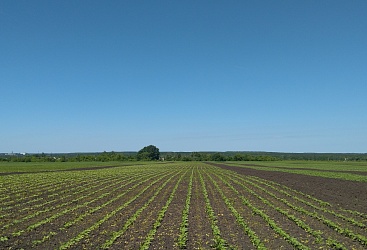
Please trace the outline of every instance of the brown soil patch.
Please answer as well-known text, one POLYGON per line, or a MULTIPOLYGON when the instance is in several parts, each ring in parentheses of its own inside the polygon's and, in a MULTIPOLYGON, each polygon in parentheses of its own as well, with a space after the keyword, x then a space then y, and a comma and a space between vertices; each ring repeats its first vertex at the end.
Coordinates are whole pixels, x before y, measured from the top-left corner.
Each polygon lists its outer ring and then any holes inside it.
MULTIPOLYGON (((315 171, 326 172, 343 173, 347 173, 361 175, 367 175, 367 172, 363 171, 350 171, 332 170, 325 170, 310 168, 293 168, 293 167, 290 169, 295 170, 308 170, 315 171)), ((291 168, 283 167, 273 166, 269 166, 253 164, 240 164, 238 165, 245 166, 251 166, 260 167, 264 167, 268 168, 268 167, 280 169, 284 169, 287 170, 291 168)))
POLYGON ((363 213, 367 213, 367 183, 328 178, 281 172, 261 170, 259 170, 243 167, 229 166, 222 163, 206 163, 208 164, 216 166, 242 174, 255 176, 276 182, 302 192, 313 196, 324 201, 328 202, 333 206, 358 211, 363 213))

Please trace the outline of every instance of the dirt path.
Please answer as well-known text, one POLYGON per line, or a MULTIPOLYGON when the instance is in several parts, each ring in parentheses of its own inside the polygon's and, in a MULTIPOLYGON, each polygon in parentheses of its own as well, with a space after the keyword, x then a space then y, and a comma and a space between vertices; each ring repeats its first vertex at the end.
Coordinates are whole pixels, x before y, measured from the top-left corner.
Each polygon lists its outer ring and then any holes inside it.
POLYGON ((313 196, 324 201, 328 202, 334 206, 339 206, 346 209, 356 210, 363 213, 367 213, 367 183, 328 178, 281 172, 261 170, 258 170, 244 167, 229 166, 222 163, 206 163, 208 164, 220 167, 229 170, 234 171, 240 174, 256 176, 265 179, 273 181, 305 193, 313 196))

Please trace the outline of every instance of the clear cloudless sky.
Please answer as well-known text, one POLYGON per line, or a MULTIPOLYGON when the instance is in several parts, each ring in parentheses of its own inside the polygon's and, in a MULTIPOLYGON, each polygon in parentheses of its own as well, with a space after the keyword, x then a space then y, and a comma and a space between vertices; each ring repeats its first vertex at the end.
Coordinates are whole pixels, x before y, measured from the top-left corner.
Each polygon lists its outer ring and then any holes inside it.
POLYGON ((65 152, 136 151, 150 144, 156 145, 162 151, 232 151, 325 152, 367 152, 367 0, 343 1, 336 0, 226 1, 77 1, 1 0, 0 8, 0 152, 65 152))

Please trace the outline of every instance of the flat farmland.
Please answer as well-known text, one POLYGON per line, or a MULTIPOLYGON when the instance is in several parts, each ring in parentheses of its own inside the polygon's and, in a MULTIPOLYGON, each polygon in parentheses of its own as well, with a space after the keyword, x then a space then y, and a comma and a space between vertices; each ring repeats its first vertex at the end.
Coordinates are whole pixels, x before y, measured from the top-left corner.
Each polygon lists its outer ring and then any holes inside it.
POLYGON ((64 168, 53 171, 32 171, 0 173, 0 249, 367 249, 367 192, 366 167, 362 164, 354 165, 348 168, 337 165, 311 165, 275 163, 221 163, 178 162, 174 163, 155 163, 136 165, 113 166, 93 168, 83 167, 78 169, 64 168))

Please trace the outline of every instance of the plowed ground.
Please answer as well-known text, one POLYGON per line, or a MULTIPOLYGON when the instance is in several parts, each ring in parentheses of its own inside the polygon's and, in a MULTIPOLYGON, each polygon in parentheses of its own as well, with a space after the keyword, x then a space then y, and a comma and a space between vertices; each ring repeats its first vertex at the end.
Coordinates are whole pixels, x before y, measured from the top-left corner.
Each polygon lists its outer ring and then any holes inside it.
POLYGON ((276 172, 264 171, 211 163, 192 163, 155 164, 140 166, 130 166, 46 173, 20 174, 11 174, 0 176, 0 249, 205 249, 367 249, 366 184, 303 176, 276 172), (349 196, 346 190, 350 187, 349 196))

